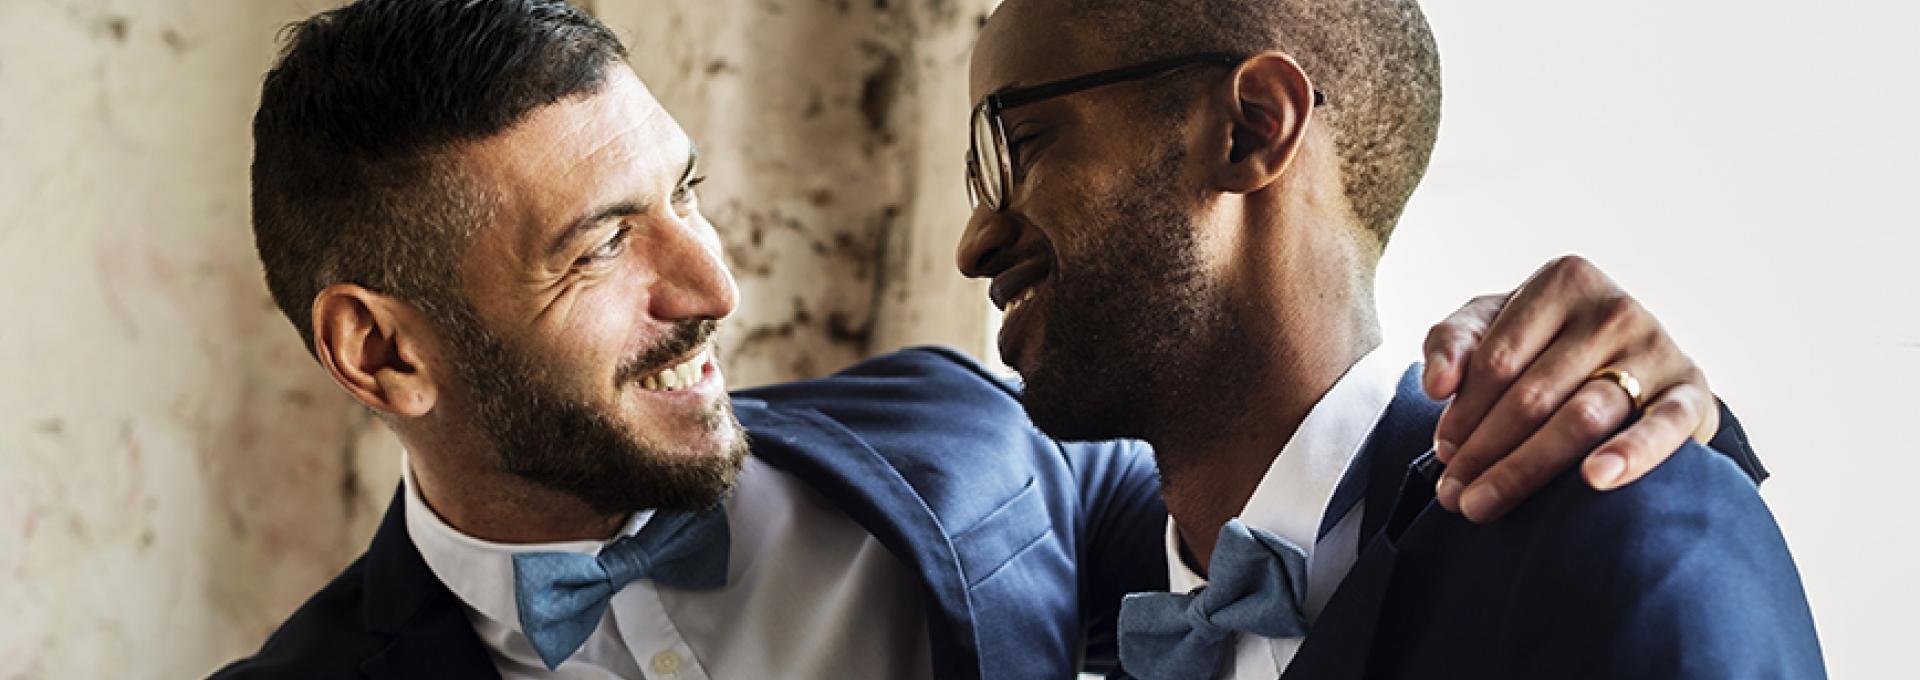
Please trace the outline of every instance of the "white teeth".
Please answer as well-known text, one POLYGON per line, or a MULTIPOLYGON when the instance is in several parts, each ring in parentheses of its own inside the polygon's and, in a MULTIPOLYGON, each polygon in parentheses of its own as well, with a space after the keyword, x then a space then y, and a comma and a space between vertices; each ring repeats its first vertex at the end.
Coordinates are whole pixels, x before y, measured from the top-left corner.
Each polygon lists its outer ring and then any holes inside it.
POLYGON ((1009 314, 1019 307, 1023 305, 1034 297, 1037 291, 1037 287, 1029 287, 1007 302, 1003 310, 1003 314, 1009 314))
POLYGON ((656 391, 673 391, 690 387, 699 382, 705 365, 711 358, 711 348, 704 349, 692 358, 681 364, 667 368, 656 374, 641 380, 642 389, 656 391))

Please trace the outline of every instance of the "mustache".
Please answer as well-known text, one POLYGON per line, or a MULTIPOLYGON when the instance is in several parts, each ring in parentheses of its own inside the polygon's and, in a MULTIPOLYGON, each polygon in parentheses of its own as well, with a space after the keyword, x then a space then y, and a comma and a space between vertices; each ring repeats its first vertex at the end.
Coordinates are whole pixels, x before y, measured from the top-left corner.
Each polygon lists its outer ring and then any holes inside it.
POLYGON ((617 369, 614 381, 616 386, 639 381, 664 369, 668 363, 682 357, 708 341, 717 330, 718 323, 715 319, 679 322, 659 342, 625 362, 617 369))

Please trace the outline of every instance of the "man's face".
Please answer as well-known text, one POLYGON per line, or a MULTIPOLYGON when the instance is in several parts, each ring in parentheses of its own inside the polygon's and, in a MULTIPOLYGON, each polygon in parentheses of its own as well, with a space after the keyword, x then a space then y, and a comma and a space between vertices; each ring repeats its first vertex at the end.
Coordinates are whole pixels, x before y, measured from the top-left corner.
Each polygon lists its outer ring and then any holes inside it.
MULTIPOLYGON (((977 208, 959 247, 959 266, 966 275, 993 279, 990 296, 1006 311, 999 342, 1002 358, 1026 379, 1023 402, 1036 425, 1056 437, 1074 439, 1151 435, 1205 404, 1193 398, 1219 392, 1206 384, 1228 361, 1236 326, 1223 303, 1216 267, 1199 227, 1201 202, 1186 136, 1166 124, 1170 118, 1140 111, 1149 104, 1148 88, 1169 86, 1161 81, 1116 84, 1009 110, 1001 114, 1015 170, 1004 211, 977 208)), ((1030 86, 1126 65, 1102 56, 1108 50, 1047 28, 1041 37, 1035 28, 1068 25, 1049 15, 1059 3, 1010 1, 989 22, 975 50, 971 76, 973 101, 1006 87, 1030 86)))
POLYGON ((711 337, 715 322, 732 313, 738 296, 713 227, 698 210, 696 153, 690 140, 624 64, 609 64, 606 85, 599 93, 542 107, 512 129, 462 149, 459 162, 491 196, 496 211, 478 232, 461 265, 469 306, 447 324, 460 385, 453 387, 474 427, 493 444, 506 471, 577 496, 597 510, 609 513, 647 508, 690 509, 712 505, 730 487, 744 455, 746 439, 730 408, 711 337))

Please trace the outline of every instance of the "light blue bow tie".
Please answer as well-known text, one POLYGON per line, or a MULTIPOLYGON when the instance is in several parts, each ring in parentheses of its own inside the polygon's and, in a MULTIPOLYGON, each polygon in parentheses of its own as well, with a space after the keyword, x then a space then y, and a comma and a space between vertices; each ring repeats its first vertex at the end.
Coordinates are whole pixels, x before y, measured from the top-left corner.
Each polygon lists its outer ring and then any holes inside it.
POLYGON ((1243 632, 1269 638, 1303 637, 1309 628, 1301 609, 1306 591, 1306 555, 1299 547, 1273 533, 1247 527, 1235 518, 1223 525, 1212 555, 1207 584, 1189 593, 1134 593, 1124 597, 1118 624, 1121 665, 1126 672, 1143 680, 1211 679, 1220 665, 1230 633, 1243 632))
POLYGON ((522 630, 549 670, 555 669, 586 641, 601 619, 612 596, 630 582, 645 578, 664 586, 689 590, 711 590, 726 584, 730 533, 724 511, 717 508, 698 513, 655 514, 636 535, 615 541, 596 556, 565 552, 534 552, 513 555, 516 596, 522 630))

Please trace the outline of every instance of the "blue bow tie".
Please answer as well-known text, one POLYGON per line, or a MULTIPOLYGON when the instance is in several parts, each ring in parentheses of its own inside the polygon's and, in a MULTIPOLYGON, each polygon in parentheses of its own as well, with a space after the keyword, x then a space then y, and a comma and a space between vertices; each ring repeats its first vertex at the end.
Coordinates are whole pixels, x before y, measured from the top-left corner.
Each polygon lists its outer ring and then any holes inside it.
POLYGON ((655 514, 637 535, 615 541, 596 556, 564 552, 534 552, 514 555, 516 600, 523 634, 528 638, 549 670, 555 669, 585 642, 602 618, 612 596, 633 580, 650 579, 663 586, 691 590, 711 590, 726 584, 730 532, 724 511, 717 508, 698 513, 655 514))
POLYGON ((1309 628, 1301 609, 1306 591, 1306 555, 1298 546, 1270 532, 1249 528, 1236 518, 1223 525, 1212 554, 1208 584, 1188 593, 1136 593, 1125 596, 1118 624, 1121 665, 1126 672, 1143 680, 1205 679, 1213 677, 1223 659, 1229 634, 1243 632, 1269 638, 1303 637, 1309 628))

